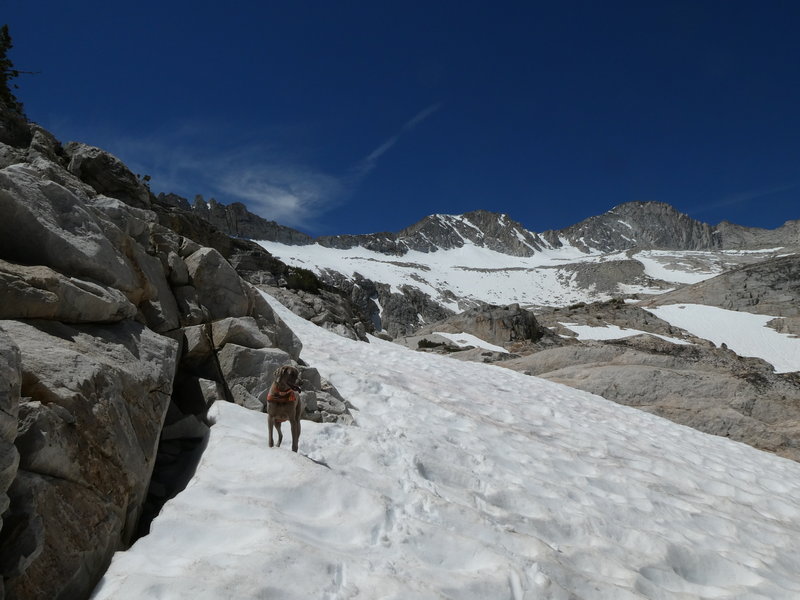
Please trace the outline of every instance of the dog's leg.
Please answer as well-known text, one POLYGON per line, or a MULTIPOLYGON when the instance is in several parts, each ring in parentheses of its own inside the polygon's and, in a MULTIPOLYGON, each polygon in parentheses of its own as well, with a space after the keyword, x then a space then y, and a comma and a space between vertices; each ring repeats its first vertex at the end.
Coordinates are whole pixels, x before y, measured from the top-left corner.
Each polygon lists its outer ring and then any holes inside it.
POLYGON ((290 422, 291 423, 292 441, 292 451, 297 452, 298 450, 299 439, 301 431, 301 421, 302 407, 299 399, 297 401, 295 413, 290 422))
POLYGON ((269 447, 274 447, 273 436, 273 430, 274 420, 272 415, 268 415, 267 419, 268 429, 268 437, 269 447))
POLYGON ((275 425, 277 429, 278 434, 278 438, 277 447, 280 447, 283 437, 281 427, 282 422, 280 421, 275 421, 275 425))

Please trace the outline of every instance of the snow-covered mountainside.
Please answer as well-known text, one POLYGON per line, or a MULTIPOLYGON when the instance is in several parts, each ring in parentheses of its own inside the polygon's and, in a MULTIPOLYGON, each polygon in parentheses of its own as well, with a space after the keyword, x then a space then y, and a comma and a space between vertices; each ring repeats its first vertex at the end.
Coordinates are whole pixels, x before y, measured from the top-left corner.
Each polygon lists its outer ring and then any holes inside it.
POLYGON ((352 295, 377 326, 393 336, 406 335, 428 322, 442 318, 443 311, 459 312, 479 303, 502 304, 517 303, 530 307, 550 307, 661 293, 708 279, 735 268, 800 249, 800 221, 792 221, 775 230, 744 228, 725 223, 715 227, 694 220, 663 203, 627 203, 563 230, 533 233, 505 215, 480 210, 462 215, 433 215, 398 233, 326 237, 300 245, 274 240, 258 240, 260 245, 287 264, 308 269, 352 295))
POLYGON ((217 401, 208 447, 188 488, 165 506, 153 523, 150 534, 116 556, 94 595, 95 600, 125 598, 226 599, 277 598, 487 599, 598 600, 725 598, 797 599, 800 592, 800 465, 719 437, 707 435, 584 392, 497 367, 417 353, 375 338, 368 345, 333 335, 272 304, 303 342, 303 358, 313 363, 357 408, 358 427, 304 422, 299 456, 286 449, 268 449, 263 415, 217 401))

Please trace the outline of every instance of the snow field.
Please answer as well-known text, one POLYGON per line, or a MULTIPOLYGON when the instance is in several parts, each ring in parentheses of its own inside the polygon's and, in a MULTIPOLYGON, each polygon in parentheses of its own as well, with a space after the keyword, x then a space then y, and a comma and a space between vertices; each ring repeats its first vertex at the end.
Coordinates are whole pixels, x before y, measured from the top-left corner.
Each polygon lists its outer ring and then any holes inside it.
MULTIPOLYGON (((440 290, 450 290, 458 296, 495 304, 519 303, 525 305, 563 305, 592 300, 591 293, 578 288, 571 280, 571 272, 562 271, 558 267, 571 262, 595 262, 602 259, 599 255, 587 255, 572 247, 541 251, 530 257, 514 257, 467 243, 461 248, 427 253, 411 251, 401 257, 391 257, 359 247, 345 250, 324 247, 317 244, 290 246, 274 242, 254 240, 272 254, 288 264, 305 268, 320 274, 326 269, 333 269, 351 278, 356 272, 369 279, 389 284, 395 292, 402 284, 416 287, 450 309, 459 312, 458 304, 440 297, 440 290)), ((643 288, 636 291, 649 291, 643 288)))
POLYGON ((778 317, 728 310, 716 307, 694 304, 676 304, 644 309, 674 326, 681 328, 698 337, 709 340, 719 346, 724 343, 732 350, 741 356, 757 357, 765 360, 773 365, 777 373, 800 371, 800 338, 778 332, 766 326, 768 322, 778 317))
POLYGON ((299 449, 309 457, 266 447, 265 416, 227 403, 216 403, 209 445, 188 488, 167 504, 148 535, 126 552, 117 554, 94 598, 207 598, 434 599, 582 599, 593 600, 729 598, 794 599, 800 597, 800 465, 725 439, 707 435, 586 393, 497 367, 412 351, 374 338, 368 345, 330 334, 288 312, 267 297, 304 343, 303 357, 356 406, 357 427, 304 423, 299 449))

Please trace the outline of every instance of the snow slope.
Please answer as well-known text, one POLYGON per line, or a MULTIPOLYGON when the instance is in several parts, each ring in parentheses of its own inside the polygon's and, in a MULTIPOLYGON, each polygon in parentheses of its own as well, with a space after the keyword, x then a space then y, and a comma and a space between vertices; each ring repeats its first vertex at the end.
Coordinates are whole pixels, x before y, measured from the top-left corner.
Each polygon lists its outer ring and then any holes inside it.
POLYGON ((359 426, 304 423, 299 456, 286 449, 267 449, 264 416, 224 402, 215 404, 209 445, 188 488, 165 506, 148 535, 126 552, 117 553, 94 597, 100 599, 439 599, 698 599, 800 599, 800 465, 722 438, 709 436, 584 392, 497 367, 413 351, 375 339, 368 345, 334 335, 279 309, 304 344, 303 359, 321 370, 356 407, 359 426))
MULTIPOLYGON (((541 251, 530 257, 514 257, 466 242, 462 248, 426 253, 412 250, 400 257, 393 257, 359 247, 343 250, 318 245, 290 246, 274 242, 254 240, 272 254, 289 265, 302 267, 320 274, 329 268, 351 278, 357 272, 367 279, 388 284, 396 291, 402 284, 416 287, 443 305, 459 313, 459 305, 442 295, 442 291, 449 290, 458 297, 495 304, 520 303, 524 305, 567 305, 578 302, 608 299, 608 295, 595 295, 578 287, 572 279, 572 273, 558 268, 573 262, 590 262, 608 259, 598 254, 585 254, 572 247, 541 251)), ((643 288, 635 291, 651 291, 643 288)))
POLYGON ((768 322, 781 317, 769 316, 728 310, 716 307, 694 304, 676 304, 645 309, 658 317, 701 338, 709 340, 718 345, 725 343, 727 347, 741 356, 758 357, 770 362, 778 373, 800 371, 800 338, 778 332, 766 326, 768 322))
MULTIPOLYGON (((613 294, 583 288, 576 284, 573 271, 566 267, 573 264, 628 260, 628 252, 586 254, 562 240, 565 245, 557 249, 544 249, 529 257, 515 257, 475 245, 467 240, 462 248, 428 252, 410 251, 401 257, 393 257, 359 247, 344 250, 312 244, 301 246, 286 245, 275 242, 253 240, 288 265, 303 267, 321 275, 327 270, 336 271, 351 279, 356 272, 366 278, 391 285, 393 292, 403 285, 417 288, 444 306, 460 313, 457 303, 442 293, 449 291, 457 297, 501 305, 516 303, 532 306, 565 306, 576 303, 609 300, 613 294)), ((773 256, 776 249, 759 251, 718 251, 714 252, 645 250, 633 253, 631 257, 643 264, 645 274, 657 279, 678 284, 695 283, 713 277, 734 266, 773 256)), ((662 288, 620 284, 618 292, 626 294, 655 294, 664 292, 662 288)))

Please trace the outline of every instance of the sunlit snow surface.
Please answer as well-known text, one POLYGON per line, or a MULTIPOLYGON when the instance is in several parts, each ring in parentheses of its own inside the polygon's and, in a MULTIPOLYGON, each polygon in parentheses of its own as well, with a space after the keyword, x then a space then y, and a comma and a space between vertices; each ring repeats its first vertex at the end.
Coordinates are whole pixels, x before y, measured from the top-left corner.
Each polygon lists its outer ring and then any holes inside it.
POLYGON ((264 415, 218 401, 209 444, 190 486, 166 505, 149 535, 115 558, 95 597, 99 599, 442 599, 467 600, 506 599, 800 599, 800 465, 722 438, 707 435, 573 389, 497 367, 411 351, 387 342, 359 343, 331 334, 283 310, 281 314, 304 342, 303 359, 320 370, 357 408, 358 427, 303 423, 300 454, 267 447, 264 415))
MULTIPOLYGON (((566 306, 574 303, 609 300, 614 295, 577 286, 570 265, 630 259, 627 252, 605 254, 597 252, 587 254, 570 245, 562 238, 562 248, 537 251, 531 257, 515 257, 475 245, 467 240, 462 248, 429 252, 410 251, 402 256, 390 256, 359 247, 343 250, 313 244, 298 246, 254 240, 272 254, 289 265, 306 268, 320 274, 329 268, 351 278, 356 272, 368 279, 390 285, 395 293, 402 284, 415 287, 450 309, 461 312, 456 302, 442 293, 450 290, 458 297, 501 305, 515 303, 534 306, 566 306)), ((645 274, 653 278, 678 284, 696 283, 715 276, 735 265, 758 260, 774 255, 777 249, 759 251, 673 251, 645 250, 634 253, 632 257, 643 264, 645 274)), ((665 292, 663 288, 621 283, 616 292, 628 294, 665 292)))
POLYGON ((658 317, 697 336, 711 341, 718 345, 725 343, 727 347, 741 356, 759 357, 774 365, 776 373, 800 371, 800 338, 778 332, 766 326, 768 322, 779 317, 754 314, 695 304, 675 304, 645 309, 658 317))
POLYGON ((457 345, 461 347, 475 346, 476 347, 498 352, 506 353, 508 352, 505 348, 490 343, 469 333, 463 333, 434 332, 434 334, 445 338, 457 345))
MULTIPOLYGON (((359 247, 343 250, 318 245, 290 246, 268 241, 256 241, 272 254, 288 264, 309 269, 318 273, 330 268, 351 278, 356 272, 368 279, 389 284, 395 293, 402 284, 416 287, 450 309, 459 312, 458 304, 440 295, 443 290, 452 291, 456 296, 496 304, 519 303, 525 305, 564 305, 592 299, 597 297, 576 286, 572 280, 572 273, 558 268, 573 262, 589 262, 609 259, 598 254, 587 255, 572 247, 541 251, 530 257, 514 257, 466 242, 462 248, 425 253, 412 250, 403 256, 393 257, 359 247)), ((601 299, 608 299, 608 295, 600 295, 601 299)))
POLYGON ((686 341, 678 338, 627 328, 624 328, 611 324, 604 326, 593 326, 570 323, 559 323, 563 326, 576 333, 579 340, 606 340, 621 339, 638 335, 650 335, 676 344, 683 345, 690 344, 686 341))

